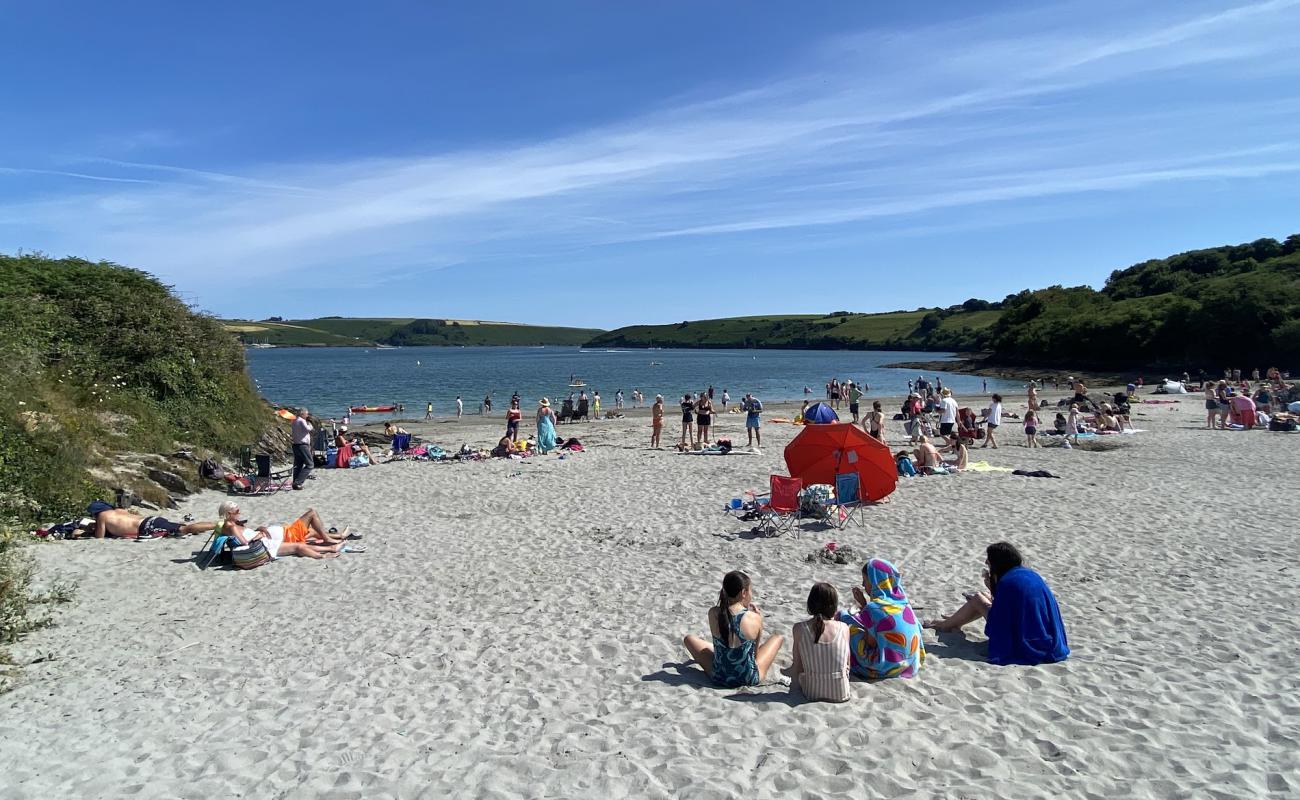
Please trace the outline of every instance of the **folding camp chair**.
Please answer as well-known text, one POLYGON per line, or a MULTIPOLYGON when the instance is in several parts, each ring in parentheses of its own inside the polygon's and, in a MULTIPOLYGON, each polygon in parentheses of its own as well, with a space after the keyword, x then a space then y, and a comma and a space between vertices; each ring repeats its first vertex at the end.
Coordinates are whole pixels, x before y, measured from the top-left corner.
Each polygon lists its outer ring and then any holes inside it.
POLYGON ((858 472, 836 474, 835 487, 837 508, 836 517, 836 527, 843 529, 853 520, 860 526, 865 526, 865 517, 864 508, 866 504, 860 496, 860 478, 858 472))
POLYGON ((766 501, 761 503, 759 509, 762 514, 759 528, 765 535, 776 536, 793 531, 798 536, 796 524, 801 517, 800 504, 800 495, 803 485, 801 479, 775 475, 770 477, 770 492, 766 501))
POLYGON ((257 454, 255 458, 256 470, 255 474, 248 476, 252 486, 251 494, 267 494, 276 492, 291 487, 291 473, 283 471, 278 472, 272 471, 270 454, 257 454))
POLYGON ((195 562, 201 570, 205 570, 220 558, 225 551, 234 546, 236 540, 230 535, 219 533, 219 529, 214 529, 197 556, 195 562))
POLYGON ((410 445, 412 436, 410 433, 398 433, 393 436, 391 446, 392 454, 398 454, 410 449, 410 445))

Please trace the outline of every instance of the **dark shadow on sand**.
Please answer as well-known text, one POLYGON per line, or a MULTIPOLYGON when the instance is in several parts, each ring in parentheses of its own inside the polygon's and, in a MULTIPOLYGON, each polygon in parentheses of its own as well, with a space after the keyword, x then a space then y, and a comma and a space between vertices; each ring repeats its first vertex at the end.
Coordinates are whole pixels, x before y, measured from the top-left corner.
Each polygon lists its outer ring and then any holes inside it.
POLYGON ((698 688, 715 688, 709 679, 693 660, 680 662, 664 662, 661 670, 641 676, 642 682, 661 682, 671 686, 692 686, 698 688))
POLYGON ((961 631, 937 633, 938 643, 927 643, 925 647, 927 657, 933 657, 941 660, 949 658, 977 662, 987 662, 987 642, 975 642, 967 639, 961 631))

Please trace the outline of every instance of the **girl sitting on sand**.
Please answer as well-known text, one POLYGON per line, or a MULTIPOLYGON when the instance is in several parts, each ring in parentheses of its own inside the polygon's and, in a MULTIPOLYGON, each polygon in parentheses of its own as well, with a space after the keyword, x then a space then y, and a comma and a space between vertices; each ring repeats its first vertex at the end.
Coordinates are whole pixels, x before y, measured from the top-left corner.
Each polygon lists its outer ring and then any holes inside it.
POLYGON ((1022 556, 1014 546, 1004 541, 987 546, 984 579, 987 590, 968 594, 966 602, 959 610, 945 619, 927 622, 923 625, 939 632, 953 632, 982 617, 986 618, 985 632, 989 641, 989 660, 996 664, 1034 665, 1065 660, 1069 654, 1068 643, 1055 597, 1041 576, 1024 566, 1022 556))
POLYGON ((849 625, 853 673, 868 679, 879 679, 897 677, 909 678, 914 676, 924 662, 925 654, 921 628, 901 584, 901 574, 889 561, 873 558, 862 567, 862 587, 854 587, 853 596, 860 609, 856 616, 842 611, 839 619, 849 625))
POLYGON ((811 618, 795 625, 793 631, 794 661, 787 674, 798 685, 806 699, 842 702, 849 698, 849 625, 837 620, 838 593, 832 584, 820 582, 813 585, 809 593, 806 606, 811 618))
POLYGON ((741 571, 731 571, 724 576, 718 604, 708 611, 708 621, 712 637, 712 643, 693 635, 687 635, 683 642, 690 655, 719 687, 733 688, 760 683, 771 666, 783 642, 783 636, 775 634, 759 645, 763 627, 763 616, 754 602, 750 578, 741 571))

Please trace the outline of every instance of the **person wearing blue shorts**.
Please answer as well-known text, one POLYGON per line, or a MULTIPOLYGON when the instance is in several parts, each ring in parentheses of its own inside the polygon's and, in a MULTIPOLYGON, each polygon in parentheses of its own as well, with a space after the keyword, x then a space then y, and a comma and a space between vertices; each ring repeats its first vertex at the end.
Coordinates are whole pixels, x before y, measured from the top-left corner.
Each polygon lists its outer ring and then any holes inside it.
POLYGON ((758 452, 757 448, 761 446, 760 416, 762 411, 762 403, 750 393, 746 393, 741 405, 746 414, 746 421, 745 425, 748 438, 748 447, 758 452))

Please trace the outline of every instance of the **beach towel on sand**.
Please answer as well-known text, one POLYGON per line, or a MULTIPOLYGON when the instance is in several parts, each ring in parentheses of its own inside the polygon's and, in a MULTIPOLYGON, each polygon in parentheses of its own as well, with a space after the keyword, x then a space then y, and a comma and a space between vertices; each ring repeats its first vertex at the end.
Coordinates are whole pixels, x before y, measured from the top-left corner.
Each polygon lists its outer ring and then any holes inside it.
POLYGON ((969 462, 965 470, 973 472, 1012 472, 1012 468, 1007 467, 995 466, 986 461, 969 462))
POLYGON ((861 677, 876 679, 896 677, 913 677, 924 661, 925 654, 920 625, 901 585, 901 575, 891 563, 882 559, 871 559, 864 571, 868 605, 855 616, 841 611, 839 619, 850 626, 851 671, 861 677))
POLYGON ((1068 643, 1056 599, 1044 580, 1035 572, 1025 567, 1016 567, 1003 575, 996 583, 993 603, 987 617, 985 632, 989 640, 989 661, 1001 665, 1015 664, 1028 665, 1064 661, 1069 655, 1068 643))

